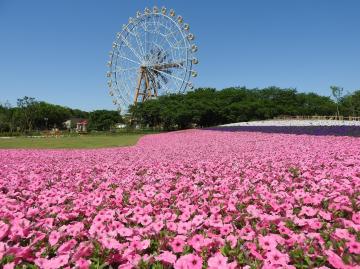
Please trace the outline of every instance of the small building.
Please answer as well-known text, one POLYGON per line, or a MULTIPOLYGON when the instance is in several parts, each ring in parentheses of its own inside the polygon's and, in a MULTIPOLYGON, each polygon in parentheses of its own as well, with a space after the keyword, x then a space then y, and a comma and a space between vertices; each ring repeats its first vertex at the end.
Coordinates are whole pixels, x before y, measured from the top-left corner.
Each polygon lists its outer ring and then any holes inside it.
POLYGON ((88 121, 87 119, 79 118, 71 118, 69 119, 63 123, 63 125, 67 130, 71 131, 82 132, 86 132, 87 130, 88 121))
POLYGON ((127 127, 127 125, 122 123, 117 123, 116 125, 115 123, 115 128, 118 129, 123 129, 127 127))
POLYGON ((77 122, 76 127, 76 132, 87 132, 87 127, 88 121, 86 120, 81 120, 83 121, 77 122))

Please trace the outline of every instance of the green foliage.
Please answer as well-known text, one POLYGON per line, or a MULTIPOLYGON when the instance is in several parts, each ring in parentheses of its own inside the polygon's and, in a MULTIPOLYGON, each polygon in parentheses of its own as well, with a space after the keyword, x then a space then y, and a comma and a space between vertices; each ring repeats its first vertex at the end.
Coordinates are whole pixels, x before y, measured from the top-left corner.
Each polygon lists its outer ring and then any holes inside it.
POLYGON ((37 101, 35 98, 26 96, 17 100, 17 107, 13 107, 9 104, 0 105, 0 132, 7 132, 10 134, 19 132, 26 133, 33 133, 34 130, 44 130, 50 128, 56 127, 61 129, 63 126, 63 122, 70 118, 79 117, 88 118, 88 112, 52 104, 41 101, 37 101))
POLYGON ((351 94, 348 94, 341 98, 340 103, 340 110, 342 114, 352 116, 360 116, 360 90, 356 91, 351 94))
POLYGON ((101 131, 110 130, 116 123, 120 123, 124 122, 119 112, 110 110, 96 110, 89 113, 89 130, 96 130, 101 131))
MULTIPOLYGON (((360 90, 343 96, 343 89, 332 85, 331 89, 335 102, 329 96, 321 96, 315 93, 299 93, 294 89, 283 89, 275 87, 269 87, 262 89, 248 89, 244 87, 236 87, 228 88, 218 91, 213 88, 201 88, 185 94, 173 94, 165 96, 129 107, 129 111, 136 123, 145 127, 169 130, 184 129, 194 127, 207 127, 234 122, 269 119, 282 115, 292 116, 297 115, 307 116, 318 115, 332 115, 336 114, 346 116, 360 116, 360 90)), ((8 132, 12 134, 19 132, 31 132, 35 130, 43 130, 55 127, 63 129, 63 122, 72 118, 89 119, 88 130, 108 131, 117 123, 123 123, 124 120, 117 111, 99 110, 88 112, 38 101, 31 97, 26 96, 18 100, 18 107, 12 107, 8 104, 0 104, 0 132, 8 132)))
POLYGON ((320 256, 311 257, 305 254, 302 248, 295 248, 289 252, 291 261, 295 266, 296 268, 300 269, 304 268, 309 268, 320 267, 326 264, 326 257, 320 256))
POLYGON ((8 132, 10 135, 17 132, 28 133, 32 133, 36 130, 45 130, 55 128, 64 129, 63 123, 67 120, 72 119, 89 119, 89 130, 108 131, 117 123, 122 123, 123 121, 121 116, 117 111, 105 110, 96 110, 89 113, 78 109, 73 109, 66 107, 47 103, 42 101, 38 101, 34 98, 25 96, 25 97, 18 99, 17 107, 12 107, 8 104, 0 105, 0 133, 8 132))
POLYGON ((337 111, 337 116, 341 115, 340 114, 339 108, 339 104, 343 94, 343 88, 336 86, 330 86, 331 91, 333 96, 336 101, 337 111))
POLYGON ((298 178, 300 174, 300 172, 299 168, 295 167, 290 167, 289 169, 289 173, 291 174, 293 178, 298 178))
POLYGON ((0 261, 0 265, 1 267, 6 264, 13 262, 15 257, 12 255, 4 255, 0 261))
POLYGON ((270 119, 282 115, 333 115, 336 110, 336 103, 329 97, 321 96, 314 93, 299 93, 294 89, 282 89, 275 87, 270 87, 262 89, 248 89, 244 87, 237 87, 235 88, 229 88, 218 91, 212 88, 201 88, 183 95, 175 94, 160 97, 156 99, 130 107, 130 110, 137 122, 144 126, 155 127, 161 127, 167 130, 190 128, 194 126, 203 127, 207 127, 234 122, 270 119))

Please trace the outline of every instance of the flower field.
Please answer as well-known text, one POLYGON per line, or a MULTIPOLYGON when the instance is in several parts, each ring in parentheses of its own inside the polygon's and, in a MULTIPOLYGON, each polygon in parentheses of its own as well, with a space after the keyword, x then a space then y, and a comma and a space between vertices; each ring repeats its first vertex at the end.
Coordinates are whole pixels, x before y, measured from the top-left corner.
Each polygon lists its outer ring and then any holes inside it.
POLYGON ((323 136, 192 130, 188 131, 144 136, 134 147, 88 150, 0 150, 0 267, 5 268, 139 268, 310 268, 360 268, 360 139, 352 137, 323 136))

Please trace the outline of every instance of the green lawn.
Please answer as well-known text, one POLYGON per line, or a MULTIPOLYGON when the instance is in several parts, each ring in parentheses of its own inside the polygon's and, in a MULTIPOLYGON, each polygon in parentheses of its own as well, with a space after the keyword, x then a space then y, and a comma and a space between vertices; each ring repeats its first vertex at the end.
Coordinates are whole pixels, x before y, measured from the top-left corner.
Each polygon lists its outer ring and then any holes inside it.
POLYGON ((101 148, 110 147, 127 146, 134 145, 143 134, 123 134, 121 135, 85 135, 79 136, 51 137, 29 138, 25 137, 5 138, 0 138, 0 148, 46 148, 50 149, 71 148, 101 148))

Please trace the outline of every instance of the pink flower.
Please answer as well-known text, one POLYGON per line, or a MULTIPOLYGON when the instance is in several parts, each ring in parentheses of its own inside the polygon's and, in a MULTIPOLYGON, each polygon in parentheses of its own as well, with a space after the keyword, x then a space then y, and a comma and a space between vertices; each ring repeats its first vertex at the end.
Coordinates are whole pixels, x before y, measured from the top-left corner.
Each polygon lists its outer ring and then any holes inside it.
POLYGON ((77 259, 76 264, 77 268, 82 269, 88 269, 90 266, 91 262, 88 260, 86 260, 82 258, 78 260, 77 259))
POLYGON ((228 269, 228 265, 227 262, 228 258, 223 256, 221 253, 216 253, 215 255, 208 259, 208 263, 209 269, 228 269))
POLYGON ((178 234, 187 234, 191 227, 191 223, 189 222, 180 222, 178 225, 177 230, 178 234))
POLYGON ((77 242, 76 240, 72 239, 64 243, 59 247, 57 251, 59 255, 60 254, 68 254, 70 250, 74 248, 76 246, 77 242))
POLYGON ((65 269, 94 267, 90 262, 98 247, 103 254, 103 264, 117 265, 121 268, 137 268, 141 259, 149 264, 160 263, 165 267, 190 268, 202 265, 211 269, 240 267, 234 255, 223 256, 218 252, 226 245, 238 248, 249 256, 249 262, 257 260, 264 269, 294 269, 294 260, 289 259, 291 250, 301 247, 312 260, 318 255, 326 256, 326 267, 348 269, 358 267, 356 257, 360 255, 355 231, 360 231, 360 214, 356 208, 360 203, 357 198, 360 176, 359 139, 348 137, 276 134, 253 132, 223 132, 203 130, 185 131, 144 136, 132 147, 87 150, 0 150, 0 261, 6 254, 14 257, 14 264, 0 265, 4 267, 20 266, 24 262, 33 263, 41 269, 65 269), (330 232, 330 241, 343 241, 339 248, 329 247, 321 231, 330 232), (56 252, 47 255, 49 246, 56 252), (310 251, 309 243, 314 245, 314 251, 310 251), (344 263, 348 255, 349 264, 344 263))
POLYGON ((226 237, 226 242, 227 240, 230 244, 231 248, 235 248, 237 244, 237 237, 233 235, 230 235, 226 237))
POLYGON ((191 269, 188 266, 188 261, 185 259, 181 257, 175 262, 174 267, 174 269, 191 269))
POLYGON ((169 230, 175 232, 177 229, 177 224, 173 222, 167 222, 167 224, 166 225, 169 230))
POLYGON ((277 241, 273 239, 275 238, 267 234, 267 236, 260 236, 259 239, 259 243, 262 248, 269 251, 270 250, 275 249, 277 245, 277 241))
POLYGON ((263 258, 259 252, 257 252, 257 248, 255 243, 249 242, 248 243, 247 241, 246 246, 249 250, 252 255, 253 256, 257 259, 259 260, 263 260, 263 258))
POLYGON ((12 263, 8 263, 3 266, 3 269, 11 269, 15 268, 15 262, 10 262, 12 263))
POLYGON ((185 241, 182 239, 178 237, 177 237, 170 243, 172 244, 170 244, 172 248, 175 253, 179 253, 182 252, 185 244, 185 241))
POLYGON ((227 224, 223 225, 220 229, 220 231, 221 235, 225 236, 232 232, 233 230, 233 228, 231 224, 227 224))
POLYGON ((184 256, 182 256, 182 258, 186 258, 188 263, 188 268, 196 269, 200 269, 202 268, 202 264, 203 262, 202 258, 197 255, 192 254, 188 254, 184 256))
POLYGON ((204 217, 200 215, 195 215, 193 219, 192 220, 192 224, 195 226, 199 226, 203 223, 204 219, 204 217))
POLYGON ((150 245, 150 240, 148 239, 141 241, 141 250, 143 250, 147 249, 150 245))
POLYGON ((196 251, 201 251, 201 249, 204 244, 204 237, 202 235, 198 234, 192 237, 190 241, 188 241, 189 245, 193 247, 196 251))
POLYGON ((159 233, 162 229, 164 227, 164 223, 162 221, 158 221, 158 222, 151 223, 153 224, 151 226, 153 230, 157 233, 159 233))
POLYGON ((128 228, 123 227, 119 229, 118 230, 118 234, 123 237, 128 237, 132 235, 133 233, 133 231, 132 230, 128 228))
POLYGON ((270 264, 273 265, 277 265, 284 266, 288 264, 289 260, 289 258, 287 254, 282 253, 276 249, 272 249, 265 254, 266 255, 266 259, 265 262, 270 264))
POLYGON ((119 251, 122 250, 123 246, 115 239, 110 237, 103 237, 100 241, 103 247, 107 248, 108 249, 115 249, 119 251))
POLYGON ((61 255, 59 256, 54 258, 50 260, 51 265, 55 267, 56 268, 61 268, 59 267, 64 266, 68 263, 69 259, 69 255, 61 255))
POLYGON ((352 217, 352 221, 357 224, 360 224, 360 212, 358 213, 353 213, 352 217))
POLYGON ((355 254, 360 254, 360 243, 355 241, 350 241, 352 242, 347 242, 346 245, 349 249, 349 252, 355 254))
POLYGON ((49 242, 51 246, 54 246, 59 240, 61 236, 61 232, 60 234, 59 232, 54 230, 54 231, 51 232, 49 236, 49 242))
POLYGON ((246 226, 242 228, 239 232, 239 237, 244 240, 249 240, 249 241, 254 239, 255 235, 255 233, 252 229, 251 226, 246 226))
POLYGON ((186 254, 188 255, 181 256, 176 262, 174 266, 175 269, 201 269, 203 261, 202 258, 196 255, 192 254, 186 254))
POLYGON ((334 268, 339 269, 348 269, 353 268, 345 264, 344 263, 340 257, 332 251, 330 250, 325 250, 324 252, 328 257, 328 261, 334 268))
POLYGON ((85 258, 91 256, 93 249, 92 243, 84 241, 86 242, 81 242, 78 247, 74 254, 73 253, 72 259, 75 261, 79 260, 81 258, 85 258))
POLYGON ((4 223, 5 222, 0 221, 0 240, 1 240, 7 236, 9 229, 9 225, 4 223))
POLYGON ((309 227, 314 230, 318 230, 322 228, 322 224, 319 220, 315 219, 310 219, 308 220, 307 220, 309 227))
POLYGON ((331 214, 331 213, 323 211, 320 211, 318 214, 325 220, 330 221, 332 219, 331 214))
POLYGON ((305 206, 303 206, 301 210, 299 215, 301 216, 304 215, 311 217, 315 216, 317 214, 317 210, 311 207, 305 206))
POLYGON ((142 217, 140 221, 141 224, 145 226, 149 225, 152 221, 151 217, 147 215, 146 215, 142 217))
POLYGON ((352 240, 354 236, 350 234, 348 230, 339 228, 338 228, 334 231, 333 235, 337 237, 337 238, 344 239, 350 241, 352 240))
POLYGON ((48 260, 49 259, 39 258, 35 260, 35 264, 39 266, 40 268, 45 269, 57 269, 62 267, 63 266, 67 265, 67 264, 69 260, 69 255, 61 255, 48 260))
POLYGON ((172 265, 174 264, 176 260, 176 256, 170 252, 169 251, 165 251, 159 255, 155 257, 155 261, 156 260, 168 263, 172 265))

